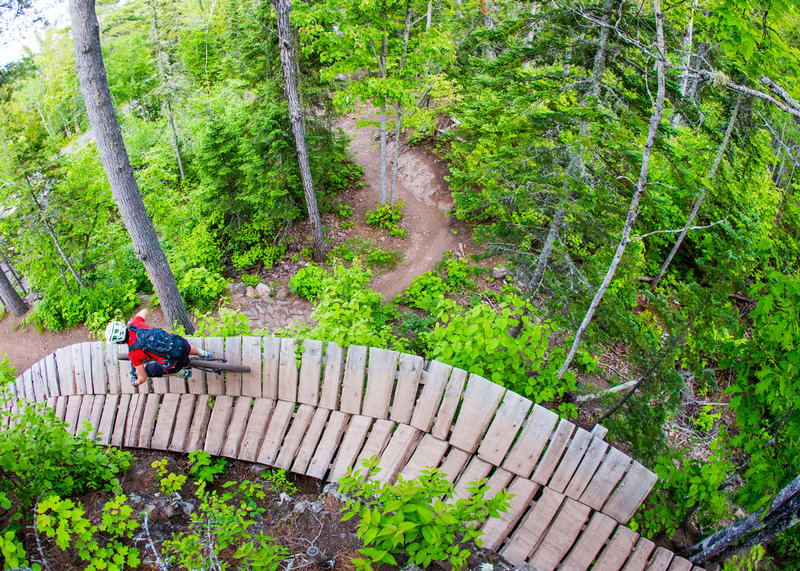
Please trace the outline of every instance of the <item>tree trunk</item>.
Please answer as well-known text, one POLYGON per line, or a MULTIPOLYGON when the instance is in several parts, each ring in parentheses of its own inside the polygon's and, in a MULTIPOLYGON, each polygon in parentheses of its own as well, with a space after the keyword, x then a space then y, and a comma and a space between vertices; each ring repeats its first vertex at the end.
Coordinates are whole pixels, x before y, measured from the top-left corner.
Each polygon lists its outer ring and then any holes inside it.
POLYGON ((740 549, 752 547, 766 541, 800 521, 797 516, 800 511, 800 475, 775 495, 769 508, 753 513, 708 537, 693 547, 692 551, 696 553, 690 557, 690 561, 696 565, 700 565, 712 559, 723 559, 740 549))
POLYGON ((300 105, 295 75, 294 56, 292 45, 289 15, 291 8, 291 0, 275 0, 275 4, 280 51, 280 58, 284 81, 284 90, 288 103, 289 115, 296 148, 304 194, 312 230, 313 252, 314 260, 320 263, 324 261, 325 257, 324 237, 314 189, 305 131, 303 110, 300 105))
POLYGON ((22 281, 14 269, 6 255, 3 251, 3 247, 0 242, 0 261, 6 266, 23 293, 24 294, 28 293, 22 281))
POLYGON ((23 315, 28 311, 28 307, 16 291, 11 283, 8 279, 2 266, 0 266, 0 297, 2 300, 4 305, 18 317, 23 315))
MULTIPOLYGON (((697 198, 693 208, 684 226, 673 247, 656 276, 651 284, 651 289, 655 289, 660 281, 686 236, 707 194, 707 188, 702 184, 700 194, 697 198)), ((708 177, 709 181, 714 178, 720 164, 723 155, 729 142, 739 111, 742 99, 742 94, 739 94, 730 118, 729 123, 708 177)))
POLYGON ((654 0, 653 6, 656 22, 658 57, 656 64, 658 82, 657 95, 653 111, 650 118, 648 135, 644 146, 642 163, 638 180, 636 184, 621 238, 613 259, 601 284, 592 301, 582 322, 577 331, 570 350, 558 373, 558 379, 562 378, 575 356, 583 336, 593 316, 612 280, 630 239, 630 232, 638 214, 638 205, 644 193, 647 181, 650 158, 656 135, 663 113, 665 94, 665 46, 663 26, 663 16, 661 12, 660 0, 654 0))
POLYGON ((80 85, 91 126, 96 136, 97 146, 119 211, 133 242, 135 254, 143 263, 171 327, 182 326, 190 335, 194 330, 179 292, 174 276, 159 242, 155 229, 149 218, 137 185, 121 133, 111 98, 101 51, 99 29, 94 0, 69 0, 75 57, 80 85))
MULTIPOLYGON (((693 46, 694 16, 695 11, 698 5, 698 0, 693 0, 690 17, 684 37, 683 46, 684 54, 682 60, 682 67, 683 71, 681 75, 680 84, 680 94, 682 98, 686 97, 688 90, 691 67, 691 59, 693 46)), ((677 112, 673 114, 671 122, 673 128, 681 124, 682 118, 681 114, 677 112)))
MULTIPOLYGON (((610 31, 609 26, 603 24, 600 31, 600 36, 598 44, 598 49, 595 55, 591 81, 590 94, 596 97, 599 97, 602 78, 606 65, 606 56, 610 31)), ((616 0, 604 0, 603 11, 603 21, 607 24, 611 19, 612 11, 616 0)))
POLYGON ((379 194, 381 207, 387 205, 387 172, 386 174, 387 164, 386 150, 387 144, 387 123, 386 102, 383 100, 380 110, 380 129, 379 133, 380 141, 380 187, 379 194))

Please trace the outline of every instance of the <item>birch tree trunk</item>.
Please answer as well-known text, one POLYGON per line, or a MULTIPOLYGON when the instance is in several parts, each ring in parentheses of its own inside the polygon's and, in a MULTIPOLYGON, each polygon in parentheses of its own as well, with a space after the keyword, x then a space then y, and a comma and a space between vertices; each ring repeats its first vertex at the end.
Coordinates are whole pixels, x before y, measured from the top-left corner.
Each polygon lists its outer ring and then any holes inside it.
POLYGON ((638 205, 644 193, 648 175, 650 158, 658 129, 663 113, 665 94, 665 46, 663 24, 663 16, 661 12, 660 0, 654 0, 653 5, 656 25, 658 58, 656 64, 658 89, 653 111, 650 118, 647 138, 644 146, 640 171, 622 233, 620 241, 608 270, 590 305, 584 318, 577 331, 569 352, 557 375, 559 379, 565 374, 576 354, 583 336, 613 278, 630 239, 631 230, 638 214, 638 205))
POLYGON ((24 315, 28 310, 28 305, 24 302, 8 279, 2 266, 0 266, 0 299, 2 299, 4 305, 18 317, 24 315))
MULTIPOLYGON (((705 185, 702 185, 700 194, 697 198, 688 218, 671 251, 662 265, 657 275, 651 284, 651 288, 656 288, 686 236, 707 194, 707 189, 705 185)), ((710 180, 714 178, 721 162, 722 157, 729 142, 739 111, 742 99, 742 94, 739 94, 730 118, 729 123, 709 174, 708 179, 710 180)))
POLYGON ((296 79, 289 15, 291 8, 291 0, 275 0, 275 4, 280 52, 280 58, 284 82, 284 91, 287 99, 291 126, 293 133, 305 199, 312 231, 312 251, 314 260, 320 263, 324 261, 325 257, 324 237, 320 215, 318 209, 311 170, 304 123, 304 115, 299 100, 296 79))
POLYGON ((101 51, 99 29, 94 0, 70 0, 69 4, 75 56, 81 89, 90 123, 95 135, 100 156, 122 219, 132 239, 136 256, 143 262, 171 328, 180 325, 189 334, 194 333, 194 327, 189 318, 171 269, 159 242, 155 229, 149 218, 137 185, 112 103, 101 51))

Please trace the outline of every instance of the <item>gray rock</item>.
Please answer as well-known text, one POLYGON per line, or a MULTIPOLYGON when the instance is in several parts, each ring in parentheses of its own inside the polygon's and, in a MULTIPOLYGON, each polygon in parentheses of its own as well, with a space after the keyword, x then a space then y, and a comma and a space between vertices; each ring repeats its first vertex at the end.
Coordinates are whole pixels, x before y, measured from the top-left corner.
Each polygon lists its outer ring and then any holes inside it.
POLYGON ((261 464, 252 464, 250 467, 251 474, 252 473, 257 476, 261 476, 268 468, 268 466, 261 464))
POLYGON ((492 277, 495 279, 499 279, 504 278, 509 274, 508 269, 504 266, 501 265, 493 268, 492 277))
POLYGON ((255 289, 257 295, 261 297, 269 297, 271 294, 271 289, 267 285, 262 283, 258 283, 255 289))
POLYGON ((259 296, 256 292, 255 288, 251 286, 247 286, 245 290, 245 297, 252 299, 254 299, 259 296))

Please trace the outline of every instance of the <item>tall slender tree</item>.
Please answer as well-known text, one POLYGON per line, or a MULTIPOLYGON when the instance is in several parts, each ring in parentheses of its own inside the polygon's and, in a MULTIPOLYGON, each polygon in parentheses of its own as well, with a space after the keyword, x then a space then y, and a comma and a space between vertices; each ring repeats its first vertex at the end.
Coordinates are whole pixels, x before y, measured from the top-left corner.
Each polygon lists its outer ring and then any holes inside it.
POLYGON ((289 15, 291 8, 291 0, 275 0, 275 4, 280 51, 281 66, 284 80, 284 91, 287 99, 291 126, 294 138, 306 205, 312 230, 313 256, 316 261, 321 262, 325 259, 324 237, 321 220, 317 205, 306 137, 303 109, 300 104, 295 73, 295 61, 292 43, 289 15))
POLYGON ((99 26, 95 10, 95 0, 69 0, 75 57, 82 92, 90 123, 95 134, 101 159, 122 219, 132 239, 136 255, 143 263, 169 322, 172 327, 180 325, 190 334, 194 331, 171 269, 159 242, 155 229, 149 218, 136 182, 110 95, 100 43, 99 26))
POLYGON ((24 315, 28 310, 28 306, 21 298, 5 274, 4 268, 0 264, 0 299, 2 299, 4 305, 18 316, 24 315))

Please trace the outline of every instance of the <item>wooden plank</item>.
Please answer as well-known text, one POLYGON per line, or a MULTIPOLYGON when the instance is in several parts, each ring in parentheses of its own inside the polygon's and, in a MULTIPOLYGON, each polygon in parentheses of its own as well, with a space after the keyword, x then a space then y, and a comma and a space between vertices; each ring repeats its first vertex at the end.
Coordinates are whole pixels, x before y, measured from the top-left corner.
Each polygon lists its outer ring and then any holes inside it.
POLYGON ((215 399, 211 413, 204 445, 202 448, 212 456, 220 456, 227 432, 229 423, 233 412, 234 397, 226 395, 218 395, 215 399))
POLYGON ((424 361, 420 356, 403 353, 399 355, 398 366, 398 376, 389 418, 395 422, 408 424, 411 419, 419 385, 422 376, 424 361))
POLYGON ((67 431, 73 435, 77 433, 80 411, 81 411, 82 395, 70 395, 67 400, 66 412, 64 420, 67 425, 67 431))
POLYGON ((307 431, 302 440, 291 468, 291 471, 298 474, 305 474, 309 464, 313 456, 327 422, 330 411, 324 408, 316 408, 312 419, 307 431))
POLYGON ((139 438, 147 400, 147 395, 137 394, 131 396, 128 415, 126 420, 124 445, 127 447, 137 447, 139 444, 139 438))
POLYGON ((24 398, 32 402, 36 400, 34 391, 32 374, 30 369, 28 369, 21 374, 23 388, 24 398))
POLYGON ((145 409, 142 419, 142 423, 139 435, 139 442, 138 446, 141 448, 151 448, 152 438, 155 428, 156 421, 160 407, 162 395, 157 393, 151 393, 146 396, 145 409))
POLYGON ((570 438, 575 428, 575 425, 563 418, 559 423, 538 466, 532 477, 533 480, 543 485, 547 484, 561 457, 568 444, 570 438))
POLYGON ((618 524, 615 520, 599 512, 594 512, 586 528, 562 565, 562 569, 579 570, 583 570, 588 569, 618 524))
POLYGON ((611 447, 608 453, 581 496, 580 501, 599 511, 632 462, 631 458, 621 451, 615 448, 611 447))
POLYGON ((45 357, 43 361, 44 365, 43 374, 46 380, 48 387, 48 394, 52 397, 56 397, 61 395, 60 391, 60 387, 56 364, 55 353, 51 353, 45 357))
POLYGON ((262 379, 262 397, 275 400, 278 398, 279 373, 280 359, 280 348, 281 342, 280 338, 272 337, 265 337, 263 340, 263 356, 262 379))
POLYGON ((654 551, 655 545, 652 541, 640 536, 633 550, 629 556, 623 568, 623 571, 644 571, 650 555, 654 551))
POLYGON ((363 416, 357 415, 351 417, 345 432, 331 471, 327 477, 329 481, 338 481, 339 478, 346 473, 349 468, 360 468, 360 466, 356 466, 356 460, 362 448, 373 419, 363 416))
POLYGON ((453 367, 438 361, 431 361, 427 371, 423 371, 422 376, 423 389, 416 402, 410 424, 426 433, 431 431, 436 413, 442 400, 446 385, 453 367))
POLYGON ((323 341, 305 339, 303 343, 304 350, 302 356, 301 365, 299 375, 298 398, 298 402, 316 407, 319 399, 322 365, 322 357, 323 341))
POLYGON ((470 454, 460 449, 453 447, 451 447, 449 452, 441 464, 440 469, 446 480, 452 483, 454 483, 460 474, 462 470, 471 456, 470 454))
POLYGON ((514 476, 513 474, 501 468, 497 468, 487 480, 486 485, 489 489, 484 496, 488 499, 492 498, 500 491, 508 488, 509 483, 513 480, 514 476))
POLYGON ((247 336, 242 338, 242 364, 250 368, 250 372, 242 373, 242 395, 257 398, 262 398, 262 365, 263 359, 261 343, 262 338, 255 336, 247 336))
POLYGON ((449 440, 452 445, 471 453, 476 451, 506 391, 504 387, 491 382, 475 374, 471 374, 465 390, 463 399, 456 422, 449 440))
POLYGON ((455 503, 458 499, 466 498, 472 495, 467 489, 468 486, 477 480, 486 478, 494 467, 491 463, 484 460, 474 455, 469 463, 458 479, 455 484, 453 497, 451 499, 451 503, 455 503))
POLYGON ((500 551, 500 555, 513 564, 518 565, 522 564, 530 555, 547 529, 565 497, 564 496, 545 487, 541 496, 527 513, 516 530, 505 545, 500 551))
POLYGON ((279 374, 278 385, 278 399, 284 401, 297 402, 298 368, 296 349, 296 340, 293 338, 282 338, 280 346, 279 374))
POLYGON ((163 398, 156 422, 150 446, 151 448, 161 450, 167 450, 173 433, 178 407, 180 400, 180 395, 173 393, 167 393, 163 398))
POLYGON ((94 395, 91 411, 89 417, 89 422, 93 428, 89 431, 88 438, 92 440, 96 440, 101 421, 102 414, 104 409, 105 398, 106 394, 101 394, 97 395, 94 395))
POLYGON ((253 405, 253 399, 250 397, 240 397, 235 399, 234 409, 226 432, 224 444, 220 455, 231 458, 237 458, 240 446, 243 439, 247 424, 253 405))
POLYGON ((276 459, 285 434, 295 409, 295 403, 288 401, 278 401, 275 408, 272 413, 264 439, 257 458, 258 463, 273 466, 276 459))
POLYGON ((531 566, 542 571, 553 571, 573 545, 590 514, 592 509, 570 498, 566 499, 555 520, 536 549, 529 562, 531 566))
POLYGON ((339 393, 342 382, 342 376, 344 368, 344 350, 337 344, 333 342, 328 342, 325 346, 325 367, 323 376, 321 392, 318 406, 331 410, 338 410, 339 404, 339 393))
POLYGON ((369 351, 369 359, 367 381, 362 412, 364 416, 386 419, 389 415, 389 406, 394 386, 394 382, 397 371, 399 352, 371 347, 369 351))
POLYGON ((612 517, 622 524, 627 523, 650 492, 657 480, 657 475, 635 461, 620 484, 602 508, 602 512, 612 517))
POLYGON ((691 571, 693 564, 689 561, 679 556, 675 555, 670 564, 668 571, 691 571))
MULTIPOLYGON (((206 390, 208 395, 224 395, 226 391, 224 376, 220 374, 210 373, 204 373, 206 390)), ((219 357, 224 357, 224 339, 221 337, 208 337, 204 339, 204 349, 213 355, 219 357)))
POLYGON ((127 394, 121 394, 114 421, 114 426, 109 444, 115 446, 122 446, 125 438, 125 430, 127 423, 127 417, 130 413, 130 407, 131 395, 127 394))
MULTIPOLYGON (((230 364, 238 365, 242 365, 242 338, 238 336, 225 337, 224 348, 224 357, 230 364)), ((224 376, 225 380, 225 394, 229 396, 241 396, 242 392, 242 373, 236 372, 225 372, 224 376)))
MULTIPOLYGON (((86 377, 87 371, 85 367, 84 356, 84 347, 87 343, 78 343, 70 346, 75 384, 76 394, 87 394, 86 377)), ((89 367, 88 371, 90 375, 91 370, 89 367)))
POLYGON ((105 370, 107 388, 108 394, 117 394, 121 392, 120 377, 120 363, 118 359, 118 349, 117 344, 103 343, 103 362, 105 370))
POLYGON ((672 552, 663 547, 657 547, 648 564, 645 569, 648 571, 667 571, 674 556, 672 552))
POLYGON ((351 345, 348 350, 341 392, 340 410, 347 413, 359 415, 361 411, 361 399, 364 388, 364 383, 367 354, 367 348, 362 346, 355 345, 351 345))
POLYGON ((449 447, 449 442, 437 438, 430 434, 425 434, 409 460, 403 468, 400 473, 406 481, 416 478, 425 468, 434 468, 438 467, 449 447))
POLYGON ((578 427, 568 447, 552 477, 547 485, 552 489, 563 494, 566 488, 582 459, 591 442, 591 436, 589 432, 579 427, 578 427))
POLYGON ((459 406, 468 375, 466 371, 458 368, 454 368, 451 373, 448 381, 446 385, 441 404, 437 413, 435 422, 431 430, 431 434, 443 440, 448 440, 455 416, 459 406))
POLYGON ((363 462, 369 460, 374 456, 380 458, 389 441, 396 424, 386 419, 376 419, 373 423, 366 442, 360 452, 356 461, 353 465, 354 469, 362 468, 363 462))
POLYGON ((98 443, 102 445, 110 445, 114 427, 114 422, 116 417, 119 404, 120 394, 111 394, 106 396, 98 428, 95 438, 98 443))
POLYGON ((593 566, 593 571, 619 571, 632 551, 639 537, 639 534, 630 529, 617 524, 616 531, 608 544, 603 550, 593 566))
MULTIPOLYGON (((147 393, 151 391, 146 390, 149 384, 152 388, 152 393, 165 394, 169 391, 171 376, 161 377, 156 377, 150 378, 150 383, 145 383, 139 387, 140 392, 147 393)), ((180 380, 184 382, 184 379, 180 380)))
MULTIPOLYGON (((482 541, 484 549, 496 551, 514 528, 529 506, 534 496, 539 489, 539 485, 526 478, 515 477, 508 487, 508 491, 511 495, 509 509, 498 518, 490 518, 484 523, 482 530, 484 534, 482 541)), ((513 476, 511 472, 499 470, 499 474, 506 474, 513 476)))
POLYGON ((324 478, 326 473, 330 467, 335 453, 344 434, 349 416, 345 413, 338 411, 331 411, 329 420, 319 443, 306 471, 306 475, 320 479, 324 478))
MULTIPOLYGON (((207 375, 197 370, 193 370, 192 378, 186 379, 186 390, 184 391, 195 395, 207 393, 206 382, 207 384, 207 375)), ((189 344, 191 344, 198 349, 207 350, 205 338, 201 337, 193 337, 189 344)), ((171 392, 174 385, 170 384, 171 392)), ((177 393, 181 391, 173 391, 177 393)), ((174 387, 179 389, 179 386, 174 387)))
POLYGON ((188 434, 184 442, 184 453, 188 453, 204 448, 209 421, 211 416, 210 397, 207 395, 198 395, 194 403, 194 412, 189 429, 188 434))
POLYGON ((577 469, 564 493, 568 496, 579 500, 588 485, 597 468, 604 458, 609 447, 609 445, 600 438, 592 437, 590 445, 583 459, 577 469))
POLYGON ((238 455, 238 459, 250 462, 255 462, 270 418, 276 402, 272 399, 256 398, 242 440, 238 455))
POLYGON ((306 404, 301 404, 295 414, 285 437, 280 447, 279 453, 273 465, 277 468, 286 470, 290 469, 300 445, 313 416, 314 410, 313 406, 306 404))
POLYGON ((31 375, 33 386, 34 399, 38 402, 44 401, 49 397, 47 385, 42 376, 41 369, 42 361, 38 361, 31 366, 29 370, 31 375))
POLYGON ((398 474, 406 464, 422 435, 421 431, 406 424, 398 425, 381 456, 379 466, 381 470, 377 475, 376 479, 383 484, 390 484, 395 482, 398 474))
POLYGON ((100 342, 89 343, 90 361, 91 365, 92 389, 93 394, 108 394, 108 381, 106 372, 104 344, 100 342))
MULTIPOLYGON (((139 391, 132 386, 131 386, 130 382, 132 367, 128 360, 118 360, 117 361, 118 375, 119 373, 120 392, 126 394, 132 394, 139 391)), ((117 354, 124 353, 128 353, 128 347, 124 344, 119 345, 113 345, 117 352, 117 354)))
POLYGON ((62 347, 55 350, 55 358, 59 383, 59 394, 65 396, 77 394, 74 372, 72 362, 72 351, 71 347, 62 347))
POLYGON ((478 455, 484 460, 496 466, 500 466, 514 441, 525 419, 533 404, 530 400, 508 390, 502 402, 478 450, 478 455))
POLYGON ((595 424, 591 432, 592 436, 599 439, 604 439, 608 432, 608 429, 603 426, 599 424, 595 424))
POLYGON ((196 402, 198 397, 193 394, 183 394, 179 396, 179 401, 169 445, 168 450, 175 452, 183 452, 187 450, 187 441, 195 411, 196 402))

